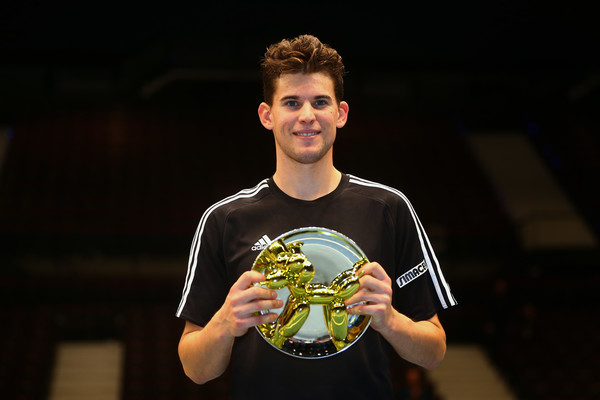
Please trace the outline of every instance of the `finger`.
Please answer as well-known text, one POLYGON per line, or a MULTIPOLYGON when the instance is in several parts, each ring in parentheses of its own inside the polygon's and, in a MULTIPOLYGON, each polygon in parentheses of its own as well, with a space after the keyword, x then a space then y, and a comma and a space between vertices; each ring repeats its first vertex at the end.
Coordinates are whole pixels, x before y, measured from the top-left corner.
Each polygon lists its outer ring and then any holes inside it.
POLYGON ((356 293, 350 298, 346 300, 345 304, 349 307, 358 305, 371 304, 379 304, 381 303, 386 304, 390 303, 391 298, 385 294, 373 292, 365 290, 361 290, 356 293))
POLYGON ((370 275, 364 275, 360 280, 360 289, 364 291, 368 291, 390 295, 392 294, 391 281, 384 280, 384 281, 377 279, 370 275))
POLYGON ((229 296, 245 302, 258 298, 267 299, 272 299, 277 297, 276 291, 256 285, 255 284, 265 280, 264 275, 259 272, 253 270, 244 272, 232 286, 230 289, 229 296))
POLYGON ((391 281, 391 280, 383 267, 379 263, 375 262, 369 262, 361 267, 358 272, 358 274, 362 274, 364 276, 369 275, 380 281, 391 281))
POLYGON ((243 273, 238 279, 231 287, 241 290, 245 289, 251 286, 256 283, 262 282, 262 281, 266 280, 265 276, 261 273, 257 271, 251 270, 243 273))
POLYGON ((271 305, 277 298, 277 292, 274 290, 257 286, 251 286, 242 290, 233 290, 230 294, 230 300, 233 307, 245 311, 248 307, 245 306, 250 305, 251 308, 257 308, 250 311, 253 312, 260 310, 255 303, 262 301, 269 301, 271 305), (240 307, 245 307, 247 308, 238 308, 240 307))
POLYGON ((370 316, 371 326, 377 330, 382 327, 391 307, 391 297, 380 293, 376 293, 368 290, 360 290, 346 302, 348 314, 355 315, 370 316))
POLYGON ((247 322, 249 327, 251 327, 268 323, 275 321, 278 317, 279 315, 275 313, 266 313, 264 314, 256 314, 248 318, 247 322))
POLYGON ((278 299, 273 300, 260 300, 254 301, 241 305, 235 309, 234 313, 241 318, 243 318, 253 314, 283 307, 283 301, 278 299))
POLYGON ((237 337, 242 335, 246 333, 248 329, 263 324, 272 322, 276 320, 278 316, 276 313, 267 313, 263 314, 255 313, 241 318, 235 318, 232 320, 233 330, 233 335, 237 337))
POLYGON ((385 317, 387 308, 385 304, 374 304, 368 303, 370 304, 358 304, 352 308, 348 309, 348 313, 352 315, 366 315, 371 317, 373 322, 379 321, 385 317))

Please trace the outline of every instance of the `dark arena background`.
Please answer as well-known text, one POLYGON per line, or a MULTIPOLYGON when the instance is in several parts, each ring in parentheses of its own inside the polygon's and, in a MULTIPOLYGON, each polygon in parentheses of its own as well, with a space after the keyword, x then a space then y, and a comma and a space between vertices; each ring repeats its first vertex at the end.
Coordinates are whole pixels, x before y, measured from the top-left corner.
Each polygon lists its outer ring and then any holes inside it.
POLYGON ((424 371, 395 358, 393 366, 398 399, 600 399, 600 323, 598 319, 600 203, 600 70, 597 58, 598 16, 575 3, 501 2, 377 3, 297 3, 293 5, 222 2, 197 5, 109 2, 69 4, 25 0, 0 5, 0 399, 226 399, 229 375, 199 387, 184 377, 176 347, 184 324, 174 316, 183 286, 191 240, 203 210, 221 198, 255 184, 274 173, 273 138, 259 123, 256 110, 262 98, 258 62, 269 43, 311 32, 340 52, 348 70, 345 98, 350 105, 349 123, 338 134, 334 158, 340 170, 394 186, 410 197, 434 245, 459 306, 440 315, 448 336, 448 355, 438 370, 424 371))

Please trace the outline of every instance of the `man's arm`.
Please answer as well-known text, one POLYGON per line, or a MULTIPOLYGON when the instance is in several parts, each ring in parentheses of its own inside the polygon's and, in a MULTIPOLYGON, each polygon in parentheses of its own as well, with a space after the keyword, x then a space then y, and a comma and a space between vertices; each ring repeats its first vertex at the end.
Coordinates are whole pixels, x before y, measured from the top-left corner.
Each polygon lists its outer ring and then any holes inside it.
POLYGON ((182 365, 187 376, 193 381, 198 384, 202 384, 220 376, 226 370, 230 357, 234 338, 221 335, 217 329, 211 329, 210 322, 205 328, 187 321, 179 343, 179 354, 182 365))
POLYGON ((265 276, 255 271, 248 271, 241 275, 231 288, 223 305, 204 327, 188 322, 187 321, 179 343, 179 355, 186 375, 196 383, 202 384, 218 377, 225 371, 229 363, 231 352, 235 338, 244 335, 250 327, 274 321, 278 314, 272 313, 257 315, 258 311, 282 307, 282 301, 276 299, 277 293, 273 290, 252 285, 255 283, 265 281, 265 276))
POLYGON ((444 358, 446 350, 446 334, 436 314, 428 320, 416 322, 394 309, 391 304, 392 296, 391 280, 381 265, 377 263, 367 263, 359 270, 359 274, 364 274, 360 279, 360 289, 354 296, 347 300, 345 304, 354 304, 367 301, 367 304, 358 304, 348 309, 349 314, 371 315, 371 327, 379 332, 392 346, 399 355, 406 360, 428 369, 432 369, 438 366, 444 358))

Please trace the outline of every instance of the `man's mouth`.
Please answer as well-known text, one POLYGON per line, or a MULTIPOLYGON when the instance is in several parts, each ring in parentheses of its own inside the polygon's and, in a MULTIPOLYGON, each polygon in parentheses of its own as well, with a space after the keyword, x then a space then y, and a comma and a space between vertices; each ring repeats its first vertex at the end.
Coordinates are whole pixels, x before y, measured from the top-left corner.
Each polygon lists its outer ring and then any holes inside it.
POLYGON ((294 132, 294 135, 304 137, 308 137, 315 136, 320 132, 316 131, 312 131, 308 132, 294 132))

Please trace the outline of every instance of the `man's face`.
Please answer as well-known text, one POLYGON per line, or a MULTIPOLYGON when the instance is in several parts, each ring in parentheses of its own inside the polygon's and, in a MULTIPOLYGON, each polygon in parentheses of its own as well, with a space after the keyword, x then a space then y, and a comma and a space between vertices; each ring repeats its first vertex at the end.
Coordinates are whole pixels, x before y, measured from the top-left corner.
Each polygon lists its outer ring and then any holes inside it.
POLYGON ((299 74, 283 74, 276 82, 272 106, 262 103, 259 109, 259 115, 262 123, 267 129, 272 130, 275 138, 278 162, 290 161, 303 164, 315 163, 326 158, 332 160, 332 148, 336 135, 336 129, 344 126, 347 118, 348 106, 345 102, 341 102, 339 107, 335 98, 333 81, 328 75, 321 73, 299 74))

